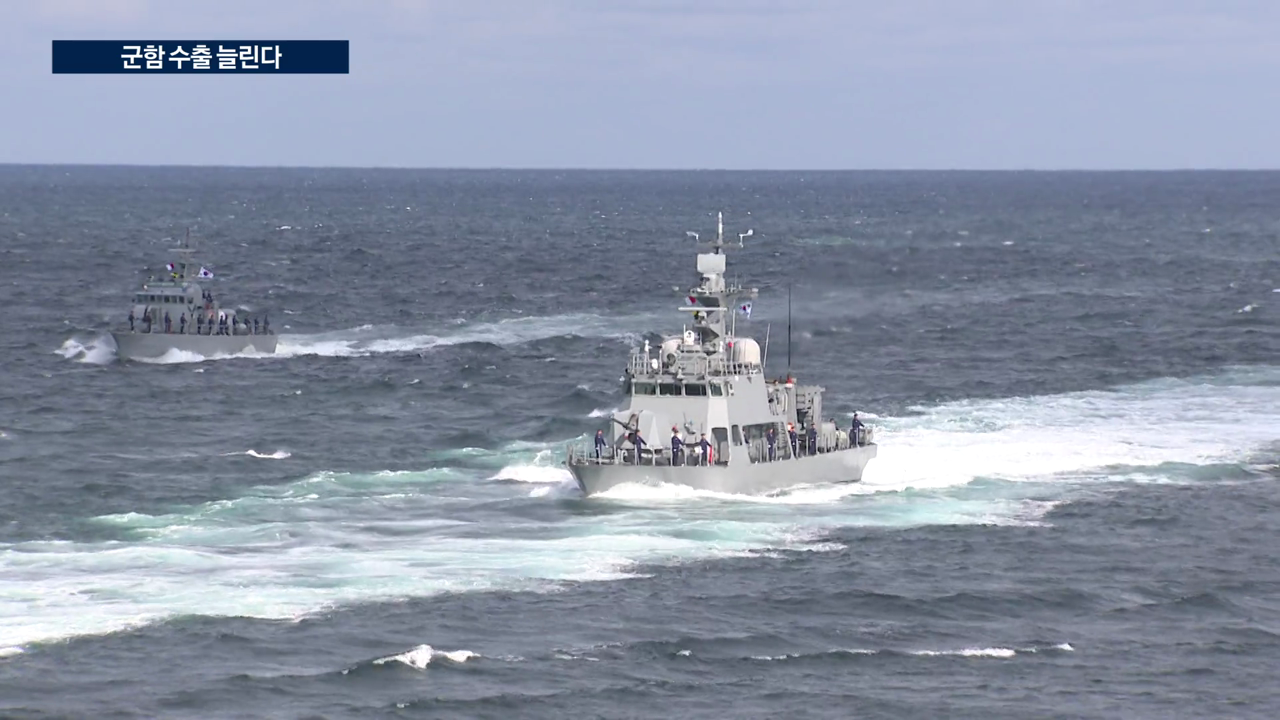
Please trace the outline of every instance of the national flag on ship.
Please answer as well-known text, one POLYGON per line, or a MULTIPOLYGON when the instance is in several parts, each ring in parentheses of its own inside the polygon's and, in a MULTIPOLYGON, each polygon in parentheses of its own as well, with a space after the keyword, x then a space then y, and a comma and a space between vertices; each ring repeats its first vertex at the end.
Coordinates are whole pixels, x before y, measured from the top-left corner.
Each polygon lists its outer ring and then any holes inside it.
POLYGON ((204 279, 210 279, 214 277, 213 273, 204 267, 202 266, 198 274, 198 277, 204 279))
POLYGON ((172 263, 167 263, 167 270, 171 272, 175 271, 175 265, 172 263))
POLYGON ((747 302, 742 304, 738 307, 738 311, 742 314, 749 318, 750 318, 752 310, 752 302, 747 302))

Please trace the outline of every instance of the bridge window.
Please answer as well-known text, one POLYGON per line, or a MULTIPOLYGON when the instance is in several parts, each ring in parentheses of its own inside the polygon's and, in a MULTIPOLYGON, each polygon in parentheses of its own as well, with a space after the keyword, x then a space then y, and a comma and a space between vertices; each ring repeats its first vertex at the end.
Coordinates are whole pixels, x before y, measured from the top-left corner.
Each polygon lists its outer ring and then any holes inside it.
POLYGON ((710 395, 714 397, 718 397, 723 396, 723 386, 718 383, 712 383, 710 386, 710 395))
POLYGON ((656 395, 656 388, 654 383, 646 382, 635 382, 633 385, 633 391, 635 395, 656 395))
POLYGON ((682 394, 680 385, 673 383, 661 383, 659 386, 659 394, 665 396, 679 396, 682 394))
POLYGON ((707 396, 707 386, 703 384, 686 384, 684 387, 686 396, 707 396))

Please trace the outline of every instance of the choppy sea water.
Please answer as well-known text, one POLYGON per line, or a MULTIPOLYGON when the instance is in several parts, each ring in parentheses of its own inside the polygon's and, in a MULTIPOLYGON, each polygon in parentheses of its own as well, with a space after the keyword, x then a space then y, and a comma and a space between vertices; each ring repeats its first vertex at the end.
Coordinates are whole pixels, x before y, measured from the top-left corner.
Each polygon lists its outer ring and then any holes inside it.
POLYGON ((0 166, 0 715, 19 717, 1276 717, 1275 668, 1280 666, 1280 258, 1280 173, 692 173, 186 169, 0 166), (593 431, 621 401, 618 382, 629 345, 679 328, 678 292, 696 278, 686 231, 714 232, 714 211, 725 210, 728 234, 755 229, 730 269, 761 291, 746 329, 770 340, 769 367, 785 367, 786 287, 793 286, 792 368, 827 388, 826 408, 845 420, 856 409, 876 426, 881 449, 860 485, 797 487, 773 497, 740 497, 661 487, 626 487, 586 500, 559 466, 565 441, 593 431), (275 357, 169 356, 151 363, 117 361, 104 331, 123 320, 126 297, 190 225, 224 302, 270 312, 281 343, 275 357))

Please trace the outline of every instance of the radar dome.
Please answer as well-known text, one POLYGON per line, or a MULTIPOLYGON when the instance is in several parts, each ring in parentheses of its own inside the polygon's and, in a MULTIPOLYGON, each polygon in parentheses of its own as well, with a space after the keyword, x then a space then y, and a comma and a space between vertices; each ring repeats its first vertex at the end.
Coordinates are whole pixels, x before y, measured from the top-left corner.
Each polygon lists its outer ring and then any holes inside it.
POLYGON ((735 338, 733 342, 732 355, 732 362, 756 366, 761 365, 761 350, 758 342, 751 338, 735 338))

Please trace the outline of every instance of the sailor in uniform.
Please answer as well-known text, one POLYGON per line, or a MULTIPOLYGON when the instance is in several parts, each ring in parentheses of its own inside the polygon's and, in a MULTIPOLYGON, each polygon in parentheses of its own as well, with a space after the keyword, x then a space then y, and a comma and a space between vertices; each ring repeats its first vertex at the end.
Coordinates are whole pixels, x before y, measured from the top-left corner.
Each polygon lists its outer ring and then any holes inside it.
POLYGON ((635 464, 637 465, 641 464, 641 458, 642 456, 641 449, 647 445, 647 442, 643 439, 639 430, 635 430, 632 435, 632 442, 635 449, 635 464))
POLYGON ((678 428, 674 426, 672 427, 671 448, 671 462, 672 466, 679 466, 683 464, 682 461, 684 444, 683 440, 679 437, 678 428))
POLYGON ((711 444, 707 439, 705 433, 701 433, 700 439, 698 445, 701 452, 701 464, 705 466, 710 464, 711 448, 711 444))
POLYGON ((817 455, 817 433, 816 426, 811 424, 808 429, 807 434, 807 453, 810 455, 817 455))
POLYGON ((135 317, 132 309, 130 309, 128 316, 128 320, 130 328, 130 332, 135 332, 135 317))
POLYGON ((594 439, 595 457, 598 461, 602 458, 603 452, 606 446, 606 442, 602 430, 598 430, 594 439))
POLYGON ((799 457, 798 439, 796 431, 793 423, 788 423, 788 432, 792 458, 794 459, 799 457))
POLYGON ((770 462, 776 461, 776 444, 777 440, 775 427, 771 426, 767 429, 766 438, 768 452, 767 457, 770 462))
POLYGON ((860 435, 860 431, 865 425, 860 421, 856 412, 853 415, 852 423, 850 431, 850 437, 853 445, 857 446, 861 446, 860 435))

